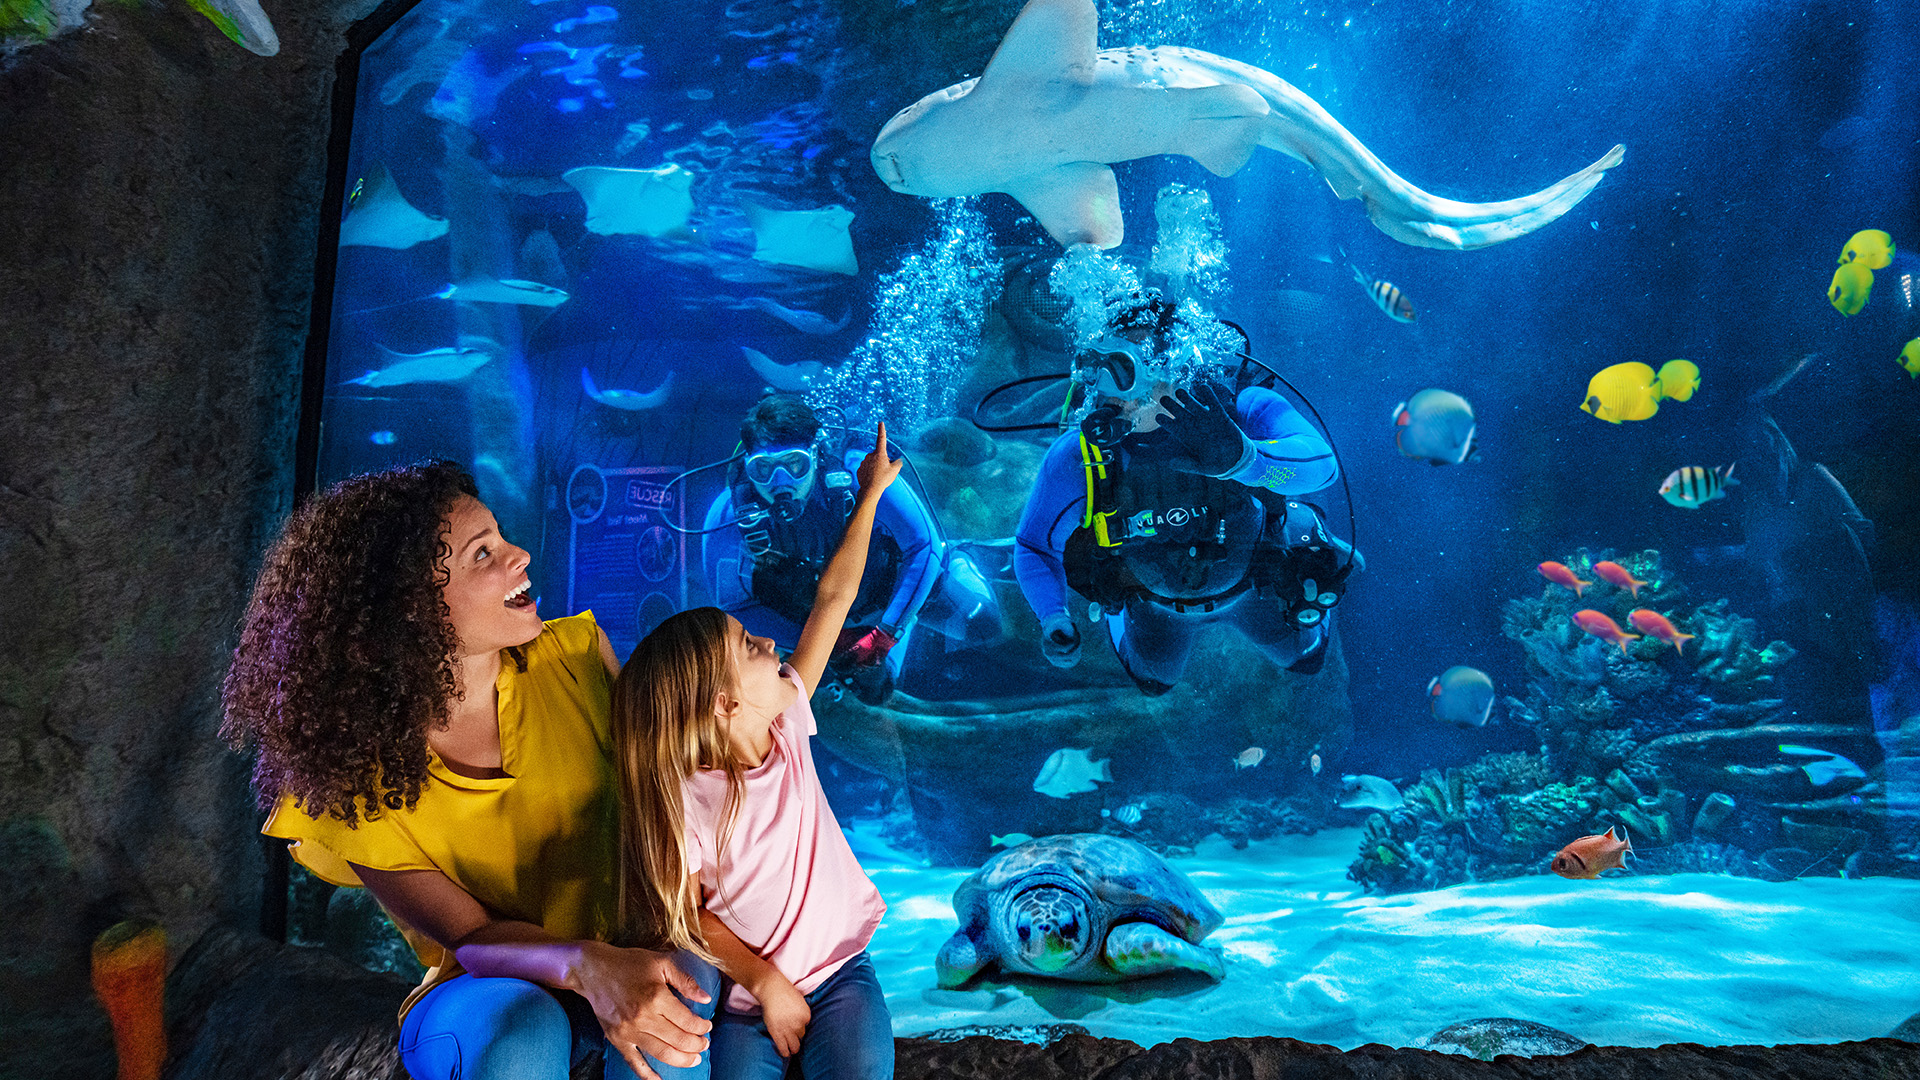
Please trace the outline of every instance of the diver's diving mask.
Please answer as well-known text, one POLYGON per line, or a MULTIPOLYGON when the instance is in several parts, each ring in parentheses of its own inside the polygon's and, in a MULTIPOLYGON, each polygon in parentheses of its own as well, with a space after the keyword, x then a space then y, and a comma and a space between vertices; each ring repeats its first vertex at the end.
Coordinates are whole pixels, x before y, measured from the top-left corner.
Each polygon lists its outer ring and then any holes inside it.
POLYGON ((1151 354, 1151 346, 1133 341, 1119 335, 1109 334, 1094 342, 1078 361, 1077 377, 1096 393, 1104 397, 1131 400, 1145 396, 1151 391, 1152 381, 1142 377, 1142 370, 1151 354))
POLYGON ((771 449, 749 454, 744 461, 744 473, 759 494, 770 506, 774 515, 783 522, 790 522, 799 517, 812 486, 815 468, 815 455, 811 447, 789 447, 771 449))

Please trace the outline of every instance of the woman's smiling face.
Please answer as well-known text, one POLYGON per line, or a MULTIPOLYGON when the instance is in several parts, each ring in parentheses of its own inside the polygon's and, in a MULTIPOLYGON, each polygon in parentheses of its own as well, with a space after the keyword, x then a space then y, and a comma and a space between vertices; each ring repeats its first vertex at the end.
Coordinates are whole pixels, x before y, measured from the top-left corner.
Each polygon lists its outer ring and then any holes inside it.
POLYGON ((463 655, 479 655, 526 643, 540 636, 542 625, 526 573, 530 554, 501 537, 494 515, 477 499, 461 495, 447 514, 444 538, 452 553, 440 564, 447 576, 442 591, 463 655))

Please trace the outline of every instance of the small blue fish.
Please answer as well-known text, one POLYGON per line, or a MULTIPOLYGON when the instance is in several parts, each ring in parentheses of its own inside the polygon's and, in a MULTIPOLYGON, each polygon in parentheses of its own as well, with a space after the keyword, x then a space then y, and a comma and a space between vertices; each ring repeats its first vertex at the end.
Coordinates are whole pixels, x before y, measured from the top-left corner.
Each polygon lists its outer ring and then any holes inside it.
POLYGON ((1431 711, 1435 719, 1465 727, 1481 727, 1487 723, 1495 697, 1495 689, 1490 677, 1480 670, 1466 666, 1453 666, 1427 684, 1431 711))
POLYGON ((369 436, 369 441, 375 445, 386 446, 394 444, 396 440, 396 434, 390 430, 373 431, 369 436))
POLYGON ((1781 744, 1777 746, 1780 753, 1793 756, 1824 758, 1822 760, 1809 762, 1800 766, 1814 786, 1823 786, 1841 778, 1865 779, 1867 775, 1857 764, 1845 757, 1834 752, 1793 744, 1781 744))
POLYGON ((1026 833, 1017 832, 1003 835, 990 835, 990 847, 1003 847, 1012 848, 1031 841, 1035 838, 1026 833))
POLYGON ((1144 811, 1144 805, 1138 802, 1133 802, 1112 810, 1102 809, 1102 815, 1125 827, 1130 828, 1139 824, 1142 819, 1144 811))
POLYGON ((674 373, 670 371, 660 385, 651 391, 641 392, 624 389, 599 389, 587 368, 583 366, 580 372, 583 389, 589 398, 601 405, 624 411, 643 411, 655 408, 665 403, 670 393, 674 379, 674 373))

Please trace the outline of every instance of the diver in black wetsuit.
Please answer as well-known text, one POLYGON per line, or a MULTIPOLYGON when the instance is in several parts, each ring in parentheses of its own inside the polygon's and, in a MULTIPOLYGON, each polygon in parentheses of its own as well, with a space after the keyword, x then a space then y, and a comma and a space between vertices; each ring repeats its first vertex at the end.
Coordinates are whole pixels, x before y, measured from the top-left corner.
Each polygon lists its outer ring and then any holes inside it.
POLYGON ((1066 605, 1069 584, 1104 615, 1115 652, 1139 688, 1150 696, 1166 693, 1180 679, 1200 627, 1215 622, 1234 625, 1281 666, 1298 673, 1316 673, 1324 658, 1332 608, 1344 583, 1349 547, 1330 534, 1316 509, 1294 497, 1332 485, 1339 473, 1331 447, 1279 393, 1256 384, 1234 392, 1229 369, 1218 367, 1176 391, 1165 373, 1178 316, 1172 304, 1153 295, 1115 318, 1101 342, 1076 358, 1076 377, 1090 383, 1098 404, 1079 429, 1065 433, 1050 447, 1016 533, 1015 569, 1023 593, 1042 623, 1042 654, 1059 668, 1077 664, 1082 639, 1066 605))
MULTIPOLYGON (((799 397, 776 393, 761 400, 742 422, 742 457, 728 472, 728 488, 709 506, 701 560, 717 606, 736 616, 749 631, 771 637, 783 648, 792 649, 813 604, 820 573, 838 545, 854 501, 853 472, 869 448, 837 437, 799 397)), ((991 588, 964 548, 946 543, 925 503, 908 483, 890 485, 879 506, 866 569, 834 659, 834 672, 846 675, 862 700, 876 702, 888 696, 906 651, 902 643, 924 617, 935 631, 962 641, 996 637, 999 632, 999 612, 991 588)))

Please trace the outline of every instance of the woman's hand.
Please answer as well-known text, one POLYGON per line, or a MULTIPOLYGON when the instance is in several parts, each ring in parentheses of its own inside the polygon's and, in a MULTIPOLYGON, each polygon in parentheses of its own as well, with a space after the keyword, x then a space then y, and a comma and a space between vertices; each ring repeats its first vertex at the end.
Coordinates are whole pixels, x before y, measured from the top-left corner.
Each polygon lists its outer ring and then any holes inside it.
POLYGON ((806 998, 790 980, 776 970, 769 969, 769 973, 760 985, 753 988, 754 995, 762 1007, 764 1025, 777 1050, 783 1058, 791 1058, 799 1052, 802 1039, 811 1019, 811 1010, 806 998))
POLYGON ((704 1036, 712 1024, 694 1014, 673 992, 702 1003, 710 998, 667 954, 643 949, 623 948, 592 941, 583 942, 579 961, 569 973, 568 986, 589 1000, 608 1040, 640 1078, 658 1078, 642 1057, 642 1051, 669 1066, 693 1068, 709 1042, 704 1036))
POLYGON ((862 461, 857 473, 860 494, 864 495, 871 490, 876 495, 887 487, 901 472, 903 460, 890 457, 887 451, 886 425, 882 420, 878 425, 875 449, 862 461))

